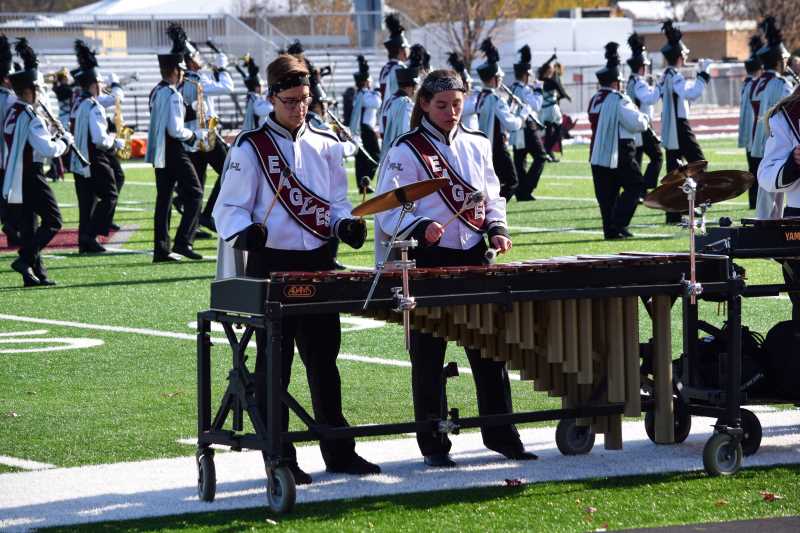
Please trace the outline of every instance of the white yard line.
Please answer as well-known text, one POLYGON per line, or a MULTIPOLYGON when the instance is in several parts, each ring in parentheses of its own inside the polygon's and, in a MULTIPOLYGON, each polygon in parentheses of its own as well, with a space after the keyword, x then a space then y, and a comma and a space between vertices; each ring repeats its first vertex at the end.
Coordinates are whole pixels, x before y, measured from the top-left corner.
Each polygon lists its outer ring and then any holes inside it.
POLYGON ((12 467, 30 471, 51 469, 56 467, 55 465, 22 459, 1 455, 0 456, 0 464, 12 467))
MULTIPOLYGON (((388 497, 399 494, 506 485, 506 478, 528 483, 702 470, 702 450, 712 431, 712 419, 695 417, 690 437, 682 445, 658 446, 648 441, 642 421, 630 421, 623 424, 624 451, 603 450, 603 436, 599 434, 591 454, 563 457, 554 446, 554 427, 520 428, 520 436, 527 449, 539 455, 540 460, 525 462, 508 461, 483 447, 479 431, 450 436, 453 444, 451 454, 459 466, 451 469, 434 469, 423 466, 416 440, 412 437, 358 442, 357 451, 367 459, 380 465, 383 471, 380 475, 358 477, 326 473, 318 446, 312 443, 297 448, 298 463, 314 478, 311 485, 297 487, 297 503, 369 497, 388 497)), ((258 507, 265 507, 264 465, 259 451, 246 451, 239 453, 216 453, 215 460, 217 483, 216 500, 212 503, 200 502, 197 496, 195 459, 193 453, 183 457, 4 474, 0 476, 0 529, 21 530, 54 526, 258 507)), ((758 414, 763 428, 762 448, 755 455, 745 458, 744 465, 748 467, 800 463, 800 410, 758 414)))

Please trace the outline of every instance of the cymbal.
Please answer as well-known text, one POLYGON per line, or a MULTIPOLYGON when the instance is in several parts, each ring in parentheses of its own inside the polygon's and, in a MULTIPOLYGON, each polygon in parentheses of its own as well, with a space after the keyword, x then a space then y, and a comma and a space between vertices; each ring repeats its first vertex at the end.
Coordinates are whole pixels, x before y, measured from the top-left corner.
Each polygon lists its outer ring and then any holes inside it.
POLYGON ((693 177, 702 172, 708 167, 708 161, 704 160, 697 160, 699 161, 692 162, 685 165, 682 165, 678 168, 668 173, 661 179, 660 183, 664 184, 679 179, 681 180, 686 177, 693 177))
MULTIPOLYGON (((748 190, 755 180, 754 176, 747 172, 735 170, 719 170, 697 174, 692 178, 697 182, 696 205, 707 203, 713 204, 729 200, 738 196, 748 190)), ((674 178, 652 191, 645 197, 644 204, 648 207, 671 212, 683 212, 689 209, 688 197, 681 189, 684 180, 674 178)))
POLYGON ((450 180, 443 178, 429 179, 400 187, 373 197, 354 208, 351 213, 355 216, 363 216, 378 213, 402 206, 406 202, 412 202, 435 192, 447 185, 450 180))

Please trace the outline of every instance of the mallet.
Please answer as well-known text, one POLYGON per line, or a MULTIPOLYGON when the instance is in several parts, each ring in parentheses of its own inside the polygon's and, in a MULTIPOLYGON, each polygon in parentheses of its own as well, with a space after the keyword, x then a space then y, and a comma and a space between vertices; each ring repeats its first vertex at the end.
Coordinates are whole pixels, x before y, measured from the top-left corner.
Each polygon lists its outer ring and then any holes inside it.
POLYGON ((285 181, 291 175, 291 171, 287 165, 281 172, 279 182, 273 198, 265 214, 264 218, 263 225, 266 226, 268 218, 271 212, 274 207, 282 189, 285 181))
POLYGON ((475 191, 469 195, 466 199, 462 208, 448 220, 443 224, 442 229, 446 228, 450 224, 455 220, 462 214, 469 209, 473 208, 480 203, 484 201, 485 196, 482 191, 475 191))

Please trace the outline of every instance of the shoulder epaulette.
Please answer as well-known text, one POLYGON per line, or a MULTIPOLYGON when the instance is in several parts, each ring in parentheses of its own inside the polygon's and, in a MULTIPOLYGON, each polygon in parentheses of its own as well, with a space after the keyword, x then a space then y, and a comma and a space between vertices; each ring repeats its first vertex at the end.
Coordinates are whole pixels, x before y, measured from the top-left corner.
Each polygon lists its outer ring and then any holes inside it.
POLYGON ((315 133, 332 139, 339 143, 339 139, 333 132, 320 128, 316 127, 309 122, 306 127, 311 131, 315 133))
POLYGON ((468 128, 461 123, 460 122, 459 127, 459 128, 466 133, 474 135, 477 135, 485 138, 488 139, 488 136, 483 132, 479 130, 475 129, 468 128))

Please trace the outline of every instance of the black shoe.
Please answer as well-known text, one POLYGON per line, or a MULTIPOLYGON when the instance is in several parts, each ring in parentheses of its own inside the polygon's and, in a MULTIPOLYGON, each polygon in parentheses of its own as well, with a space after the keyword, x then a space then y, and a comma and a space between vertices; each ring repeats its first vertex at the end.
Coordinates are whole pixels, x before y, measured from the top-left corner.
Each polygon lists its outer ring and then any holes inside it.
POLYGON ((346 270, 347 267, 343 264, 337 260, 334 260, 334 269, 337 270, 346 270))
POLYGON ((378 465, 371 463, 360 456, 354 453, 351 459, 348 463, 340 465, 328 465, 325 470, 330 473, 341 473, 360 476, 365 475, 378 474, 382 471, 378 465))
POLYGON ((193 260, 199 260, 204 259, 202 255, 194 251, 190 245, 173 245, 172 252, 183 256, 193 260))
POLYGON ((630 238, 634 237, 634 233, 633 235, 627 228, 624 228, 619 230, 619 234, 624 238, 630 238))
POLYGON ((178 262, 181 260, 173 255, 167 254, 162 254, 154 254, 153 259, 153 263, 170 262, 178 262))
POLYGON ((47 271, 43 263, 40 255, 39 254, 33 267, 33 271, 35 275, 39 280, 39 284, 42 286, 52 286, 56 285, 56 282, 48 277, 47 271))
POLYGON ((547 159, 548 157, 549 162, 554 163, 558 163, 560 160, 554 155, 555 154, 551 152, 547 154, 547 159))
POLYGON ((611 233, 607 233, 604 235, 604 239, 607 240, 619 240, 624 238, 623 235, 619 232, 613 232, 611 233))
POLYGON ((517 197, 516 198, 518 202, 523 202, 534 201, 537 199, 532 195, 529 196, 517 197))
POLYGON ((309 474, 304 471, 295 463, 288 465, 288 467, 292 474, 294 478, 296 485, 308 485, 312 483, 312 478, 309 474))
POLYGON ((25 262, 20 256, 11 264, 11 268, 21 274, 24 282, 24 287, 40 286, 41 282, 34 272, 32 267, 25 262))
POLYGON ((93 239, 79 240, 79 253, 102 253, 107 251, 105 247, 100 244, 96 239, 92 238, 93 239))
POLYGON ((508 459, 520 461, 537 460, 538 458, 537 454, 525 451, 523 447, 522 449, 520 449, 508 452, 500 451, 501 454, 508 459))
POLYGON ((208 240, 213 239, 213 235, 210 233, 203 230, 197 230, 195 234, 195 239, 204 240, 208 240))
POLYGON ((198 221, 199 225, 203 226, 211 231, 216 232, 216 228, 214 220, 210 215, 200 214, 198 221))
POLYGON ((112 223, 109 225, 109 229, 116 232, 121 230, 121 228, 118 224, 114 223, 112 223))
POLYGON ((444 453, 442 454, 438 454, 428 455, 424 456, 424 463, 428 466, 432 467, 451 468, 458 466, 450 457, 448 453, 444 453))

